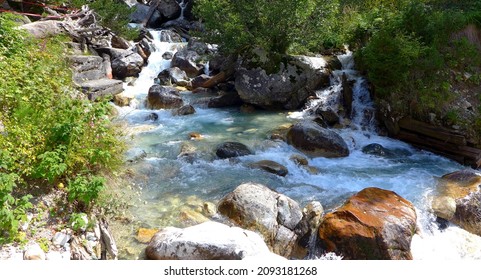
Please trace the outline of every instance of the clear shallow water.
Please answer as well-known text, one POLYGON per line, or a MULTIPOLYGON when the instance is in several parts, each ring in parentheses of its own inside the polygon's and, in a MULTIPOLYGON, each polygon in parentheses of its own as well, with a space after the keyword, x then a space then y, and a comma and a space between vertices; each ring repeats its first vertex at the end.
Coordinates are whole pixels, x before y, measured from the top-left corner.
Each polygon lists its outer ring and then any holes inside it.
MULTIPOLYGON (((145 246, 134 239, 138 228, 161 228, 167 226, 185 227, 205 218, 201 217, 204 202, 215 203, 226 194, 242 183, 250 181, 261 183, 289 196, 303 205, 312 200, 319 200, 327 210, 334 208, 351 195, 367 187, 374 186, 394 191, 414 203, 417 209, 420 234, 414 237, 412 248, 415 259, 480 259, 481 239, 455 227, 450 227, 442 232, 438 230, 433 217, 428 211, 429 195, 435 184, 436 177, 465 167, 442 157, 418 150, 402 142, 376 135, 373 115, 369 113, 373 108, 368 91, 363 86, 363 79, 350 69, 352 62, 349 55, 339 57, 346 69, 333 73, 332 88, 317 92, 319 99, 303 111, 288 113, 257 111, 253 113, 243 113, 237 108, 209 109, 195 106, 197 113, 186 116, 173 116, 171 110, 146 110, 142 104, 149 87, 153 84, 154 73, 170 65, 168 61, 161 59, 164 50, 174 51, 180 45, 161 44, 149 63, 151 67, 143 70, 135 86, 127 88, 127 92, 132 93, 137 99, 133 107, 118 108, 119 120, 127 123, 129 128, 138 132, 131 132, 130 144, 132 148, 145 151, 146 157, 128 166, 134 173, 133 182, 139 193, 137 200, 132 200, 130 210, 131 222, 119 228, 117 236, 122 258, 138 258, 145 246), (350 151, 349 157, 337 159, 309 158, 309 165, 316 168, 320 173, 312 174, 289 159, 293 154, 302 154, 284 142, 268 140, 271 133, 278 127, 287 125, 303 118, 309 118, 309 109, 323 101, 330 106, 340 93, 339 78, 343 71, 355 82, 354 108, 350 127, 336 130, 348 144, 350 151), (238 141, 248 146, 255 154, 234 159, 223 160, 215 158, 215 146, 226 141, 238 141), (273 160, 287 167, 290 172, 285 178, 247 167, 249 163, 259 160, 273 160), (379 157, 362 153, 361 148, 372 143, 378 143, 389 149, 397 151, 397 156, 379 157), (190 159, 178 157, 181 149, 186 146, 197 155, 190 159), (202 140, 190 140, 189 135, 192 131, 202 134, 202 140), (147 119, 151 113, 157 113, 158 119, 154 121, 147 119)), ((184 102, 193 102, 200 97, 189 92, 182 92, 184 102)))

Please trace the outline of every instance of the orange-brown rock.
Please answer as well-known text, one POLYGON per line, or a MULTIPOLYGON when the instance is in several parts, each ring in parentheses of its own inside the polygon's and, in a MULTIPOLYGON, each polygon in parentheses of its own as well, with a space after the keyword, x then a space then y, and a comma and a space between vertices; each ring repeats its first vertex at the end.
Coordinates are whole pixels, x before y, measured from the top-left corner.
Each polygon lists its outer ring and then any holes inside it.
POLYGON ((346 259, 390 259, 394 260, 412 259, 410 248, 412 237, 416 230, 416 214, 413 204, 391 191, 375 188, 366 188, 348 199, 340 208, 326 215, 319 229, 321 243, 325 250, 341 255, 346 259))
POLYGON ((149 243, 151 239, 158 231, 158 229, 151 229, 143 228, 139 228, 136 238, 137 241, 141 243, 149 243))

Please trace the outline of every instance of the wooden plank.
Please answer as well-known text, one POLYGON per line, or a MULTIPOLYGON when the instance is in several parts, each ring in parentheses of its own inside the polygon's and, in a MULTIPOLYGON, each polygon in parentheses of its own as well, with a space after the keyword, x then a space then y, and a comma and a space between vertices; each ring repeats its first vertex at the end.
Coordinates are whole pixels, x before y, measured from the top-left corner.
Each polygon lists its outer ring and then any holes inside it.
POLYGON ((442 141, 442 142, 455 144, 461 146, 466 146, 467 144, 465 137, 453 131, 446 129, 434 126, 406 117, 399 121, 400 128, 407 130, 442 141))
POLYGON ((442 155, 457 161, 464 164, 474 164, 479 154, 473 153, 472 150, 462 150, 466 147, 461 147, 450 143, 446 143, 439 140, 434 139, 419 135, 403 130, 401 130, 399 134, 395 137, 417 147, 442 155))

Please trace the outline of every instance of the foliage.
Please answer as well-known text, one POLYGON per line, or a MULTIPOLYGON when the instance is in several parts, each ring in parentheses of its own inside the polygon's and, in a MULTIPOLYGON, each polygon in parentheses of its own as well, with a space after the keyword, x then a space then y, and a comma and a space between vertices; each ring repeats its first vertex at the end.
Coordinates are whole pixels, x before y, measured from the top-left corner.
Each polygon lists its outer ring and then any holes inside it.
MULTIPOLYGON (((443 118, 452 122, 457 120, 449 108, 455 97, 452 87, 455 82, 451 77, 452 73, 463 73, 467 71, 479 71, 481 55, 474 45, 464 39, 453 39, 452 34, 471 23, 476 23, 479 16, 479 10, 473 9, 477 5, 471 5, 474 1, 457 1, 456 5, 448 1, 413 0, 408 1, 370 1, 364 6, 356 6, 355 1, 347 1, 350 9, 345 10, 344 16, 346 29, 345 37, 348 42, 357 49, 356 58, 361 70, 365 71, 375 90, 376 97, 388 100, 395 106, 397 111, 426 120, 429 113, 435 113, 443 118), (369 6, 371 2, 383 2, 377 7, 369 6)), ((477 76, 473 76, 473 84, 476 80, 477 76)))
POLYGON ((88 218, 87 214, 80 212, 82 213, 72 213, 71 217, 70 215, 69 223, 74 231, 83 231, 87 228, 88 224, 88 218))
POLYGON ((0 225, 1 243, 14 239, 17 231, 19 222, 25 219, 26 210, 31 206, 28 201, 33 185, 41 186, 46 193, 62 182, 73 182, 83 176, 94 180, 86 183, 92 190, 73 191, 72 199, 79 199, 79 203, 90 207, 94 204, 100 190, 98 177, 91 175, 110 170, 120 165, 123 146, 117 139, 117 133, 107 117, 110 108, 107 102, 92 103, 87 100, 74 98, 76 92, 71 86, 71 72, 64 58, 64 38, 55 38, 43 41, 33 40, 14 28, 10 16, 1 14, 0 19, 1 27, 0 46, 0 107, 0 121, 4 128, 0 133, 0 225))
POLYGON ((76 201, 82 204, 82 208, 88 209, 92 202, 98 198, 99 194, 104 188, 105 183, 105 179, 101 177, 92 176, 91 178, 83 176, 77 176, 75 179, 69 182, 67 192, 68 190, 68 197, 69 201, 76 201))
POLYGON ((281 0, 277 1, 249 0, 200 0, 196 2, 195 11, 205 24, 206 32, 202 34, 208 41, 220 44, 223 50, 228 53, 244 53, 255 48, 259 48, 271 53, 285 54, 292 46, 303 46, 309 48, 317 47, 321 40, 324 29, 328 29, 328 25, 337 10, 337 0, 281 0))

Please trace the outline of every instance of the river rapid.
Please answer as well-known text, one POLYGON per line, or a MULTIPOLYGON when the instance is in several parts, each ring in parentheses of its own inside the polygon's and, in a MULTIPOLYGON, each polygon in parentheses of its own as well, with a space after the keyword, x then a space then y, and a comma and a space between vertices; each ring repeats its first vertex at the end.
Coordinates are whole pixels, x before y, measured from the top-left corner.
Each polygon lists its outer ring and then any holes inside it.
POLYGON ((180 92, 185 103, 195 104, 196 114, 184 116, 172 116, 172 110, 150 110, 145 108, 144 103, 148 90, 159 72, 170 67, 170 61, 161 57, 167 51, 173 53, 185 44, 159 41, 161 31, 152 31, 156 50, 150 57, 147 65, 133 85, 125 85, 126 93, 136 98, 129 107, 116 107, 119 114, 117 121, 126 124, 129 146, 125 159, 136 159, 126 165, 133 172, 131 190, 134 195, 127 214, 131 222, 114 225, 117 242, 122 259, 142 259, 142 251, 146 245, 138 242, 135 237, 139 228, 158 229, 168 226, 187 227, 205 219, 201 214, 206 202, 214 204, 241 183, 251 181, 263 184, 294 199, 302 206, 313 200, 320 201, 327 212, 344 202, 346 198, 367 187, 373 186, 394 191, 413 203, 417 210, 419 232, 413 237, 412 252, 415 259, 441 260, 466 259, 481 259, 481 238, 452 225, 443 230, 438 229, 435 218, 429 211, 429 201, 438 177, 465 167, 445 158, 415 148, 405 143, 379 135, 374 117, 374 106, 364 80, 355 69, 351 52, 338 56, 344 68, 331 73, 331 87, 316 92, 318 99, 308 103, 304 109, 296 112, 274 112, 258 110, 254 112, 243 112, 238 108, 204 108, 195 101, 206 96, 186 91, 180 92), (342 73, 354 82, 353 93, 354 97, 351 121, 341 120, 344 124, 343 128, 334 129, 348 144, 350 152, 348 157, 335 159, 321 158, 310 158, 311 171, 294 163, 290 158, 301 153, 284 142, 269 139, 270 134, 280 127, 289 125, 303 118, 310 118, 312 109, 316 106, 333 106, 338 99, 342 88, 341 81, 342 73), (226 141, 241 142, 249 147, 255 154, 232 159, 218 159, 215 155, 215 146, 226 141), (289 172, 284 178, 260 170, 249 168, 248 164, 260 160, 271 160, 286 166, 289 172), (395 152, 386 158, 363 153, 361 148, 373 142, 395 152), (178 157, 180 151, 187 147, 197 155, 190 158, 178 157), (200 134, 201 140, 190 139, 189 134, 193 132, 200 134))

